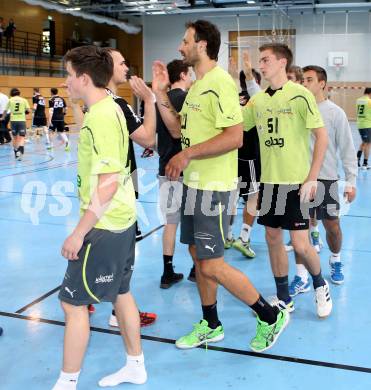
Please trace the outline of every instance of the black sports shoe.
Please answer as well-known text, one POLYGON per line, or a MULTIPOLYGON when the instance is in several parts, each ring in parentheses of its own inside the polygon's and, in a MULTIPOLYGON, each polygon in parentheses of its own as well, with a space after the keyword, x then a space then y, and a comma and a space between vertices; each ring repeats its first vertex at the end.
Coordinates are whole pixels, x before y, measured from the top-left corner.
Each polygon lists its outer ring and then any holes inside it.
POLYGON ((195 266, 193 264, 193 266, 190 271, 188 278, 188 280, 192 282, 196 282, 195 266))
POLYGON ((162 275, 161 279, 160 288, 164 289, 168 289, 169 288, 173 285, 179 282, 183 279, 183 274, 181 273, 171 273, 173 274, 166 275, 162 275))

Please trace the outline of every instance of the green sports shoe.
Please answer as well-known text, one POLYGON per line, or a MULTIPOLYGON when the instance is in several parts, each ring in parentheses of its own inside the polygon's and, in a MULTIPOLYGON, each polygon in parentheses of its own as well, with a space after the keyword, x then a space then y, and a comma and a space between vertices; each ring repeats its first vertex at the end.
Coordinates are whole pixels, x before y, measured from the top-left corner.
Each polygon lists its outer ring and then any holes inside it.
POLYGON ((285 310, 279 312, 277 316, 277 320, 274 324, 270 325, 262 321, 257 316, 257 327, 256 336, 252 339, 250 343, 250 347, 253 351, 258 352, 262 352, 272 347, 275 343, 280 335, 287 325, 289 321, 290 314, 285 310))
POLYGON ((232 246, 239 251, 245 256, 249 258, 253 258, 257 255, 256 254, 250 245, 250 240, 246 242, 244 242, 241 238, 237 238, 239 239, 235 240, 232 246))
POLYGON ((217 328, 213 329, 210 328, 207 321, 203 319, 198 323, 194 324, 193 330, 188 334, 178 339, 175 344, 177 348, 184 349, 188 349, 197 347, 200 345, 207 343, 220 341, 224 339, 224 331, 222 325, 219 325, 217 328))
POLYGON ((70 145, 68 143, 65 147, 65 151, 70 151, 71 149, 70 145))
POLYGON ((235 240, 233 237, 230 239, 227 238, 224 243, 224 248, 226 249, 230 249, 233 245, 235 241, 235 240))

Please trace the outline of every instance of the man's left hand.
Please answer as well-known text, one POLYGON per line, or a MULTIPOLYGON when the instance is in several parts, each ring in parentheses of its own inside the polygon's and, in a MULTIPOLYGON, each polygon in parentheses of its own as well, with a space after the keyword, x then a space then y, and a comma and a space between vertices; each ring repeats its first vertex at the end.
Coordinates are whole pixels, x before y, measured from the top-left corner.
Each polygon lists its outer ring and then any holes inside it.
POLYGON ((178 180, 182 172, 188 165, 190 161, 189 157, 187 155, 187 150, 185 150, 180 152, 170 159, 170 160, 166 166, 165 171, 166 176, 171 180, 178 180))
POLYGON ((76 233, 72 233, 71 235, 66 238, 62 247, 61 252, 62 256, 69 260, 78 260, 78 253, 82 247, 84 238, 76 233))
POLYGON ((313 200, 314 200, 317 190, 318 183, 317 180, 315 180, 307 178, 303 184, 302 185, 299 192, 300 196, 300 201, 303 203, 307 203, 313 200))
POLYGON ((350 203, 355 199, 356 195, 356 189, 355 187, 347 186, 344 190, 344 197, 348 203, 350 203))

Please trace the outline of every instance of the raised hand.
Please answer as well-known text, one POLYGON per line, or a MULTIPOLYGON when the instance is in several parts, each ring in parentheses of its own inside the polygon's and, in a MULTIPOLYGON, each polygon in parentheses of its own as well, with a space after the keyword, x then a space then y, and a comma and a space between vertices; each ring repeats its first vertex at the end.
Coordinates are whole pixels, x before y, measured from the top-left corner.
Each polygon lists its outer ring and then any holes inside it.
POLYGON ((144 101, 153 101, 153 95, 151 90, 145 83, 142 79, 136 76, 132 76, 129 81, 132 90, 137 97, 144 101))
POLYGON ((234 79, 238 79, 239 75, 238 74, 238 68, 236 60, 232 57, 229 57, 228 72, 234 79))
POLYGON ((252 68, 252 66, 250 56, 248 50, 243 50, 242 57, 243 70, 245 74, 247 80, 249 80, 253 79, 252 68))
POLYGON ((152 88, 155 93, 158 92, 166 92, 168 89, 170 85, 169 77, 166 66, 163 62, 159 61, 154 61, 152 67, 153 78, 152 79, 152 88))

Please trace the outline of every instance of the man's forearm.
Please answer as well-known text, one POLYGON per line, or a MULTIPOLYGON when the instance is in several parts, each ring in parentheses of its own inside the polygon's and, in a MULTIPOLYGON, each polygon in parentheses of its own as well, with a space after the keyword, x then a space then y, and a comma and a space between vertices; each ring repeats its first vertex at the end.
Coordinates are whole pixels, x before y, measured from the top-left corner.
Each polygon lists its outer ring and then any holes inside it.
POLYGON ((170 133, 173 138, 181 138, 181 131, 180 116, 174 108, 171 103, 166 92, 156 92, 156 96, 157 106, 160 113, 161 117, 170 133))
POLYGON ((106 185, 99 185, 94 193, 90 204, 88 208, 80 219, 77 225, 73 232, 77 234, 82 237, 83 237, 95 226, 109 206, 117 190, 117 182, 106 185))
POLYGON ((155 105, 153 99, 149 99, 144 102, 145 113, 144 111, 143 125, 145 129, 146 133, 146 147, 152 147, 155 145, 156 139, 156 112, 155 105))
POLYGON ((189 159, 201 159, 205 158, 214 157, 224 154, 232 150, 237 149, 242 146, 243 135, 242 128, 242 124, 234 126, 239 128, 232 132, 224 131, 220 134, 202 143, 197 144, 186 149, 185 150, 189 159))

